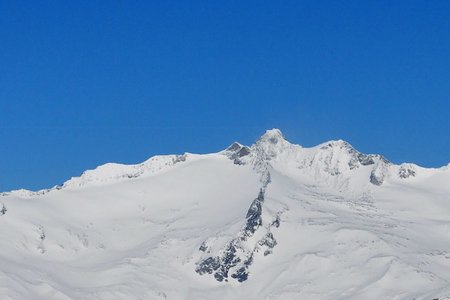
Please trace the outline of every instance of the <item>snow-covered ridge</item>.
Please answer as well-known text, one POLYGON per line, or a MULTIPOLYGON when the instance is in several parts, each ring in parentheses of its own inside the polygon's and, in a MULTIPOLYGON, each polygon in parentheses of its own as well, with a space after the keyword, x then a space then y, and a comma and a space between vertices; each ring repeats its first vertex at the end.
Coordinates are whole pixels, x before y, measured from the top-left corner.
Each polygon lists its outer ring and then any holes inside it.
POLYGON ((22 197, 32 197, 42 195, 52 191, 70 188, 79 188, 95 184, 106 184, 116 182, 122 180, 137 178, 142 176, 153 175, 169 169, 178 163, 186 161, 188 154, 181 155, 172 155, 154 156, 142 163, 129 165, 113 163, 107 163, 92 170, 86 170, 78 177, 73 177, 65 182, 60 186, 56 186, 50 189, 46 189, 37 191, 31 191, 23 189, 12 191, 8 193, 4 193, 1 195, 6 195, 11 194, 22 197))
POLYGON ((129 165, 112 163, 108 163, 98 167, 95 169, 86 171, 79 177, 75 177, 67 181, 63 184, 62 188, 68 188, 81 187, 93 183, 107 183, 123 179, 137 178, 143 175, 153 175, 171 168, 178 163, 186 161, 188 154, 178 155, 155 156, 142 163, 134 165, 129 165))

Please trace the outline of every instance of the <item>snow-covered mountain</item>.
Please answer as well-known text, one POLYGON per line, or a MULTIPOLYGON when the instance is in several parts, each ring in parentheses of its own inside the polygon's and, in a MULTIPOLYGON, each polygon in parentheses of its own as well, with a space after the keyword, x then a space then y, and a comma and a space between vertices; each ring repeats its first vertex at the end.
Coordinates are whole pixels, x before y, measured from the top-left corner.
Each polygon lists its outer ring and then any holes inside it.
POLYGON ((221 152, 201 155, 195 154, 156 156, 138 165, 106 164, 51 189, 35 192, 21 190, 0 194, 0 299, 289 299, 450 299, 450 165, 437 169, 426 169, 413 164, 394 165, 381 155, 368 155, 361 153, 343 140, 327 142, 312 148, 305 148, 287 141, 278 129, 268 131, 251 147, 235 143, 221 152))

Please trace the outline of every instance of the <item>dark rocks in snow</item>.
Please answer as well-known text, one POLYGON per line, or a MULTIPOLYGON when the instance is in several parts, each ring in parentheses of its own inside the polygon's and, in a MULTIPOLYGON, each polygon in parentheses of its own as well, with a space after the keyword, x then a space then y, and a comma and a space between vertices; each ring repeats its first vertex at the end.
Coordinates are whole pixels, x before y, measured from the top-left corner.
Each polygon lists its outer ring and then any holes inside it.
POLYGON ((45 231, 43 226, 39 225, 37 228, 39 232, 39 237, 41 241, 44 241, 46 237, 45 231))
POLYGON ((217 279, 215 280, 221 281, 227 278, 228 278, 228 274, 230 269, 236 266, 241 260, 237 255, 237 250, 238 250, 235 244, 235 241, 231 242, 233 243, 228 244, 228 245, 223 254, 221 258, 221 263, 219 268, 215 274, 214 273, 214 277, 217 279))
POLYGON ((236 256, 237 248, 235 244, 235 241, 231 242, 233 243, 228 244, 228 245, 224 252, 222 256, 222 260, 226 265, 233 266, 238 262, 241 260, 237 257, 236 256))
POLYGON ((372 170, 370 176, 370 182, 375 185, 378 186, 382 185, 384 181, 388 171, 387 166, 388 168, 388 164, 384 161, 378 161, 377 163, 372 170))
POLYGON ((199 248, 199 251, 206 252, 208 250, 208 246, 206 245, 206 241, 202 243, 199 248))
POLYGON ((270 172, 265 172, 262 176, 261 180, 263 183, 263 188, 265 188, 270 184, 271 180, 271 176, 270 172))
POLYGON ((201 275, 206 274, 206 273, 211 274, 220 267, 219 257, 208 257, 208 258, 204 260, 197 266, 196 271, 198 273, 201 275))
POLYGON ((357 168, 361 165, 363 166, 367 166, 375 164, 376 155, 368 155, 361 153, 356 150, 352 148, 350 152, 351 155, 352 153, 352 157, 349 163, 349 167, 351 170, 357 168))
POLYGON ((185 162, 187 157, 187 154, 184 154, 180 155, 176 155, 176 156, 173 160, 173 164, 175 164, 181 162, 185 162))
MULTIPOLYGON (((246 219, 246 223, 236 238, 232 239, 223 249, 219 255, 209 257, 199 262, 196 268, 196 272, 201 275, 206 274, 212 274, 217 281, 226 281, 230 277, 240 282, 247 280, 249 275, 249 268, 253 261, 253 255, 263 247, 265 250, 264 255, 270 254, 277 243, 272 233, 269 231, 255 244, 249 246, 249 238, 253 236, 258 229, 265 230, 269 230, 271 226, 279 227, 279 217, 276 218, 269 227, 261 227, 263 223, 262 218, 262 207, 264 200, 264 189, 261 188, 257 198, 254 199, 247 212, 246 219)), ((199 248, 200 251, 209 253, 209 248, 205 240, 199 248)))
POLYGON ((234 164, 239 165, 240 165, 244 164, 240 158, 241 158, 250 154, 250 148, 243 146, 240 150, 233 155, 232 159, 234 159, 234 164))
POLYGON ((278 214, 275 219, 272 221, 271 226, 273 226, 277 228, 280 226, 280 218, 278 214))
POLYGON ((218 281, 222 282, 222 281, 227 279, 229 275, 229 270, 237 265, 241 260, 237 255, 238 250, 241 250, 237 244, 237 240, 232 240, 226 247, 221 255, 217 257, 209 257, 198 264, 196 271, 200 275, 208 273, 209 274, 214 274, 214 278, 218 281))
POLYGON ((209 274, 214 274, 215 279, 220 282, 228 278, 229 270, 237 265, 241 260, 236 254, 239 249, 236 244, 236 240, 234 240, 227 245, 227 246, 220 257, 209 257, 198 264, 198 265, 195 271, 201 275, 208 273, 209 274))
POLYGON ((7 211, 7 209, 5 205, 3 204, 2 203, 2 207, 0 211, 0 215, 5 215, 7 211))
POLYGON ((37 247, 41 254, 43 254, 46 252, 46 248, 44 242, 46 238, 46 236, 44 228, 42 225, 38 225, 37 228, 37 230, 39 234, 39 244, 37 247))
POLYGON ((333 176, 336 176, 341 174, 341 172, 338 168, 334 168, 330 170, 328 170, 328 173, 333 176))
POLYGON ((231 145, 226 149, 225 149, 224 153, 229 159, 233 160, 234 164, 240 165, 244 163, 239 159, 250 154, 250 148, 246 146, 244 146, 236 142, 235 142, 231 145))
POLYGON ((373 155, 365 155, 361 153, 358 153, 357 158, 361 165, 366 166, 375 164, 374 157, 373 155))
POLYGON ((416 171, 412 168, 414 167, 408 166, 401 166, 399 170, 398 174, 400 178, 405 179, 411 177, 415 177, 416 175, 416 171))
POLYGON ((248 267, 251 265, 253 260, 253 256, 252 255, 243 263, 245 264, 241 267, 230 276, 235 279, 239 282, 243 282, 247 280, 249 275, 248 267))
POLYGON ((270 248, 274 248, 277 244, 276 240, 274 238, 273 234, 270 232, 268 232, 264 238, 257 243, 261 246, 266 246, 270 248))
POLYGON ((264 251, 264 256, 266 256, 272 253, 272 249, 277 245, 277 242, 271 232, 268 232, 263 239, 261 239, 258 243, 259 246, 268 248, 264 251))
POLYGON ((231 275, 231 277, 239 281, 240 282, 246 281, 248 278, 248 272, 246 268, 245 267, 241 267, 241 268, 237 270, 234 274, 231 275))
POLYGON ((250 148, 246 146, 244 146, 236 142, 235 142, 225 150, 225 154, 232 160, 240 158, 250 154, 250 148))
POLYGON ((372 171, 370 177, 370 182, 375 185, 380 186, 381 186, 384 180, 382 176, 377 175, 376 173, 372 171))

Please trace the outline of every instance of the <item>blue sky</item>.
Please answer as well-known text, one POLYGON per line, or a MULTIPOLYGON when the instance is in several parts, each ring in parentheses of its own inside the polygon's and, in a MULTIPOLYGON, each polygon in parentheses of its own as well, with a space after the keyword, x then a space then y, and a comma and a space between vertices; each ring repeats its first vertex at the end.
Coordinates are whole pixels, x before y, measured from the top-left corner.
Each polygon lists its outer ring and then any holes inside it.
POLYGON ((449 113, 450 109, 450 1, 192 1, 0 1, 0 191, 21 188, 37 189, 50 187, 97 165, 108 162, 136 163, 156 154, 191 152, 202 153, 218 151, 236 139, 249 145, 268 128, 279 127, 290 140, 308 147, 332 139, 344 138, 364 153, 382 153, 394 162, 412 161, 424 166, 436 167, 450 163, 449 113))

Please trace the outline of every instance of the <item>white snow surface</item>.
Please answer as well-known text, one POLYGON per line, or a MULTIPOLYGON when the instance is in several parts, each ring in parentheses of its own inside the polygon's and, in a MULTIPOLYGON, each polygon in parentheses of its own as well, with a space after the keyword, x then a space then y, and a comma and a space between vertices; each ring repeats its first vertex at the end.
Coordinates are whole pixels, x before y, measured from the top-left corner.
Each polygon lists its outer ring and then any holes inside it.
MULTIPOLYGON (((286 141, 279 129, 268 130, 255 144, 239 154, 234 154, 244 146, 239 144, 217 153, 156 156, 138 165, 107 164, 86 172, 58 187, 36 192, 22 190, 3 193, 0 200, 0 299, 215 299, 441 299, 450 299, 450 165, 437 169, 426 169, 413 164, 394 165, 379 155, 363 155, 343 140, 331 141, 308 149, 286 141), (196 271, 200 262, 209 257, 221 257, 228 243, 242 236, 248 210, 261 191, 264 195, 260 224, 253 233, 240 240, 240 258, 251 255, 247 279, 240 282, 229 276, 222 281, 207 273, 201 275, 196 271), (277 243, 267 252, 259 241, 270 232, 277 243)), ((238 268, 231 266, 230 273, 238 268)))

